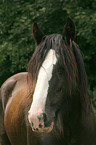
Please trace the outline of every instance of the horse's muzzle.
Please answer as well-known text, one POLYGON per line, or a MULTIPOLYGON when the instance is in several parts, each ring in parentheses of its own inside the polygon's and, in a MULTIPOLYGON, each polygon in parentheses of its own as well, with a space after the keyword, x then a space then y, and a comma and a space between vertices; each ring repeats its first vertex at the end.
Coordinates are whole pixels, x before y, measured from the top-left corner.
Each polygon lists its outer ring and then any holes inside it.
POLYGON ((30 113, 28 117, 29 122, 31 125, 31 127, 34 132, 43 133, 50 133, 52 131, 54 124, 54 122, 48 121, 47 116, 45 113, 40 113, 42 114, 36 115, 36 114, 32 116, 30 116, 30 113))

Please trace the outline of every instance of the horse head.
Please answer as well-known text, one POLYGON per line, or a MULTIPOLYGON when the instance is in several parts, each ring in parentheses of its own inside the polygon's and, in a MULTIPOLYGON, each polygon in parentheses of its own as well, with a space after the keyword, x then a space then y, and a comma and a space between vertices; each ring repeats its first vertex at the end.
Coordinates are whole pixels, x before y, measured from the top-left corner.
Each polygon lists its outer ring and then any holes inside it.
MULTIPOLYGON (((52 130, 54 126, 54 122, 56 118, 56 115, 59 111, 63 104, 66 97, 63 97, 70 95, 71 89, 72 86, 70 84, 74 82, 75 84, 77 74, 76 65, 74 61, 74 57, 71 53, 70 43, 69 40, 72 41, 75 36, 75 25, 73 21, 69 18, 68 19, 68 20, 64 27, 63 34, 64 35, 56 34, 45 36, 44 34, 38 27, 36 23, 34 23, 32 28, 33 36, 37 49, 36 47, 35 58, 33 54, 33 58, 30 64, 32 64, 36 58, 35 62, 40 63, 39 68, 37 72, 36 83, 35 89, 33 95, 33 99, 28 115, 28 119, 31 125, 33 131, 40 132, 48 133, 52 130), (73 75, 75 74, 76 76, 73 75)), ((32 71, 36 74, 35 70, 32 71)))

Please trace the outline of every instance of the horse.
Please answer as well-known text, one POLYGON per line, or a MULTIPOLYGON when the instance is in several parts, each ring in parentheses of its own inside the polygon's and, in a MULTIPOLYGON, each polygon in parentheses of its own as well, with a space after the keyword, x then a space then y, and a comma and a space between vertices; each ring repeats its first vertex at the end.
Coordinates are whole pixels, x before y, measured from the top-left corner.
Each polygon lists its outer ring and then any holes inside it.
POLYGON ((0 104, 0 125, 2 126, 2 130, 0 127, 0 137, 1 145, 96 145, 95 134, 96 136, 96 130, 95 119, 88 91, 88 84, 87 77, 83 60, 79 47, 74 41, 76 34, 76 27, 74 21, 69 17, 64 27, 62 35, 60 34, 54 34, 46 35, 41 31, 36 22, 32 26, 32 33, 36 48, 29 62, 28 67, 28 72, 23 72, 16 74, 9 78, 4 83, 1 87, 0 104))

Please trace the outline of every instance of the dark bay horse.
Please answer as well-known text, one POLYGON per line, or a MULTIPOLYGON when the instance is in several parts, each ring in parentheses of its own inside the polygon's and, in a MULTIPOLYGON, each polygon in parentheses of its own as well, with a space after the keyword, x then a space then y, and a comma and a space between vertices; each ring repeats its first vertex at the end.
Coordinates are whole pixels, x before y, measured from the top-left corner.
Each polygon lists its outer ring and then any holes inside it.
POLYGON ((1 86, 0 105, 0 137, 1 145, 96 145, 95 135, 96 135, 95 119, 91 104, 89 97, 88 90, 87 79, 84 65, 82 57, 79 49, 77 44, 73 41, 75 37, 75 25, 72 19, 68 18, 67 22, 64 27, 63 33, 62 35, 58 34, 46 35, 40 30, 36 23, 33 24, 32 31, 33 37, 35 41, 36 47, 35 51, 29 63, 28 68, 28 72, 23 72, 15 75, 10 78, 1 86))

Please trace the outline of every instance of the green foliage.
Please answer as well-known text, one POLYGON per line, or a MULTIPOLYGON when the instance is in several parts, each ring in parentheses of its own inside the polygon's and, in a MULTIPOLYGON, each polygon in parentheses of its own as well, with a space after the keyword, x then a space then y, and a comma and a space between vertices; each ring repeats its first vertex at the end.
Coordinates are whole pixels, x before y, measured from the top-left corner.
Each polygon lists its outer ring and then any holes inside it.
POLYGON ((96 36, 96 0, 68 0, 70 1, 64 0, 48 0, 50 1, 42 0, 33 0, 29 1, 23 0, 1 0, 0 3, 0 70, 1 68, 0 75, 0 85, 9 77, 14 74, 23 71, 27 71, 27 66, 30 59, 34 51, 35 45, 34 47, 34 42, 32 36, 32 23, 36 21, 45 34, 58 33, 62 33, 63 28, 67 18, 67 16, 71 16, 75 22, 76 24, 77 32, 77 36, 75 40, 76 42, 80 47, 81 51, 83 55, 89 82, 89 88, 92 100, 93 106, 96 107, 96 53, 96 40, 95 42, 96 36))

